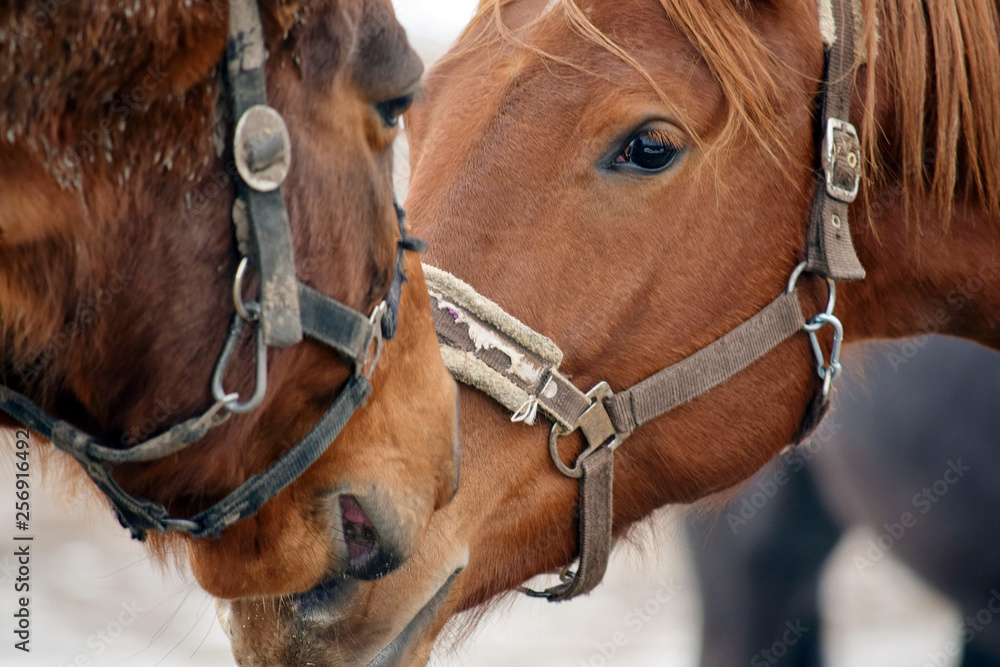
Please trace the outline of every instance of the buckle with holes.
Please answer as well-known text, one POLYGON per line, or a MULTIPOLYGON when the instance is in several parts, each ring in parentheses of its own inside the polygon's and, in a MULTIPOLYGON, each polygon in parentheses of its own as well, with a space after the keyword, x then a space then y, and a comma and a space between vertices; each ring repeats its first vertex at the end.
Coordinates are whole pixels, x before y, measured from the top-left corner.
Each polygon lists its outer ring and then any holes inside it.
POLYGON ((860 141, 856 129, 850 122, 835 118, 828 118, 827 122, 822 151, 826 190, 828 195, 846 203, 852 203, 856 198, 859 190, 861 174, 860 155, 860 141), (846 172, 849 178, 849 184, 845 185, 836 179, 838 168, 842 173, 846 172))

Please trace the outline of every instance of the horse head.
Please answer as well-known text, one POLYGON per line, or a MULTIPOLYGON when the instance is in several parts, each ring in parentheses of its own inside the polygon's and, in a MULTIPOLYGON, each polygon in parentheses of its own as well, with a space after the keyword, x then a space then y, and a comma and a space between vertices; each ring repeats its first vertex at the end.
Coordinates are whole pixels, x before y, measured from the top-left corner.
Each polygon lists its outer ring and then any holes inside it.
POLYGON ((318 664, 423 665, 448 618, 515 589, 531 576, 563 570, 581 552, 582 486, 559 470, 585 451, 614 451, 612 534, 618 537, 663 504, 689 502, 737 484, 795 438, 836 375, 833 319, 851 339, 917 333, 929 312, 945 330, 995 344, 1000 282, 983 241, 1000 231, 1000 134, 985 122, 1000 93, 997 12, 967 3, 925 16, 885 2, 833 4, 841 10, 839 23, 829 23, 830 3, 642 0, 628 4, 591 0, 485 0, 464 35, 426 77, 421 99, 407 117, 412 176, 407 203, 415 229, 432 243, 427 261, 455 275, 548 342, 498 315, 487 329, 489 304, 465 311, 456 300, 436 300, 443 341, 456 321, 470 331, 456 372, 488 367, 525 382, 496 386, 481 373, 462 389, 463 486, 453 502, 433 517, 428 536, 407 565, 367 589, 365 603, 349 609, 332 605, 269 611, 258 602, 235 608, 225 624, 247 665, 299 654, 318 664), (834 158, 869 170, 851 210, 852 235, 842 208, 829 221, 830 242, 851 243, 868 274, 864 281, 842 285, 834 301, 825 280, 797 269, 807 256, 815 196, 836 196, 844 209, 855 194, 851 182, 817 180, 834 158), (545 384, 520 407, 514 400, 542 357, 569 383, 612 425, 608 442, 561 430, 556 402, 566 384, 545 384), (689 361, 678 386, 658 386, 652 403, 667 403, 674 393, 687 396, 659 417, 614 402, 647 379, 689 361), (791 332, 768 343, 732 334, 795 295, 791 332), (863 66, 848 53, 843 74, 830 77, 824 42, 853 31, 863 66), (835 81, 846 82, 851 113, 840 125, 823 122, 821 103, 835 81), (989 43, 989 55, 967 56, 949 35, 958 26, 984 26, 967 44, 989 43), (977 275, 975 296, 947 307, 949 291, 977 275), (849 122, 860 129, 861 142, 839 152, 849 122), (269 626, 297 641, 256 643, 269 626), (933 32, 939 73, 925 68, 933 32), (701 386, 698 371, 717 373, 720 379, 701 386), (953 69, 970 88, 949 87, 953 69), (963 103, 980 111, 963 117, 963 103), (925 150, 941 137, 936 154, 925 150))
MULTIPOLYGON (((0 10, 0 91, 0 171, 5 183, 0 195, 0 363, 4 383, 64 423, 95 436, 90 450, 133 452, 137 445, 201 415, 214 427, 196 442, 156 460, 98 465, 126 495, 162 505, 171 517, 194 517, 285 461, 289 452, 314 464, 239 505, 200 536, 185 539, 193 574, 207 591, 222 598, 300 594, 341 576, 380 577, 412 553, 434 510, 449 502, 457 487, 456 389, 440 361, 419 261, 405 238, 392 190, 392 144, 423 68, 386 0, 346 0, 337 2, 262 3, 257 24, 226 33, 230 8, 248 3, 193 2, 111 3, 80 11, 62 3, 23 3, 0 10), (276 205, 289 221, 290 295, 239 269, 242 254, 255 261, 274 245, 263 232, 244 228, 259 214, 232 143, 237 119, 232 115, 236 73, 259 72, 269 104, 286 123, 291 156, 276 205), (230 327, 235 307, 270 288, 278 304, 293 301, 298 288, 305 341, 263 346, 261 326, 230 327), (363 403, 371 374, 370 396, 330 446, 335 430, 317 425, 307 456, 294 448, 349 387, 359 387, 354 403, 363 403), (340 336, 327 313, 332 307, 360 332, 352 364, 342 350, 321 340, 340 336), (263 394, 257 408, 220 420, 235 403, 253 403, 257 389, 263 394), (217 374, 220 397, 213 395, 213 370, 225 343, 230 353, 217 374), (383 331, 396 334, 377 359, 383 331), (308 301, 325 303, 327 310, 310 309, 308 301), (257 31, 255 46, 241 40, 257 31)), ((162 554, 176 546, 176 539, 152 534, 151 549, 162 554)), ((196 532, 197 522, 171 518, 161 524, 196 532)), ((269 147, 271 130, 255 137, 269 147)))

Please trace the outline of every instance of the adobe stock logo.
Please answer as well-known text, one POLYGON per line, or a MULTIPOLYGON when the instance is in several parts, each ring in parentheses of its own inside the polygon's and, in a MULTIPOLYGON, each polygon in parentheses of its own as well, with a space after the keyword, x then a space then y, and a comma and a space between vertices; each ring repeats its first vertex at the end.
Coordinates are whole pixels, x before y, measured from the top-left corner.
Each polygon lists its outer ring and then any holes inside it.
POLYGON ((586 659, 580 659, 578 667, 605 667, 611 663, 618 654, 620 649, 628 644, 633 638, 641 633, 674 599, 684 589, 681 585, 673 582, 669 582, 660 586, 655 594, 645 600, 642 605, 637 605, 623 617, 623 622, 627 630, 621 629, 615 632, 605 641, 598 641, 595 646, 596 650, 586 659))
POLYGON ((72 662, 64 667, 91 667, 104 662, 96 663, 90 657, 99 658, 123 634, 124 630, 133 624, 147 610, 142 608, 134 600, 130 603, 121 602, 121 609, 117 616, 88 637, 85 643, 86 647, 92 651, 90 655, 83 653, 77 654, 72 662))
MULTIPOLYGON (((904 538, 908 531, 918 524, 920 518, 917 514, 908 511, 902 513, 897 521, 883 523, 884 531, 875 538, 868 540, 868 547, 864 557, 855 554, 853 561, 857 571, 863 573, 877 562, 899 542, 904 538)), ((935 504, 948 493, 951 487, 959 482, 973 467, 962 464, 961 458, 947 461, 947 468, 939 479, 924 487, 912 497, 911 504, 922 515, 929 513, 935 504)))
MULTIPOLYGON (((963 623, 957 628, 962 643, 967 644, 973 641, 976 635, 984 630, 1000 613, 1000 591, 993 587, 990 592, 990 596, 986 604, 974 614, 966 616, 963 623)), ((925 663, 924 667, 943 667, 954 663, 951 659, 959 655, 962 651, 962 645, 956 640, 952 640, 945 645, 943 651, 928 654, 929 661, 925 663)))
POLYGON ((750 663, 751 667, 768 667, 777 663, 788 653, 790 648, 797 644, 804 635, 809 632, 811 628, 804 626, 800 619, 794 622, 786 621, 784 631, 779 639, 772 643, 770 647, 759 652, 751 657, 750 663))

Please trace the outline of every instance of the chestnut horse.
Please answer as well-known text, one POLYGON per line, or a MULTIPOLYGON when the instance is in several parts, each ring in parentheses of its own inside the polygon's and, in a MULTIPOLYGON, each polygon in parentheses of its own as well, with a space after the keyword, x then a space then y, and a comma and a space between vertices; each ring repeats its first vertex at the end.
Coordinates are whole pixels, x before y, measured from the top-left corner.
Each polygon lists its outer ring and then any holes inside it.
MULTIPOLYGON (((425 79, 424 96, 408 115, 412 175, 408 203, 415 230, 431 241, 429 262, 454 274, 562 350, 561 374, 582 392, 605 380, 615 395, 723 338, 783 293, 804 252, 818 168, 819 104, 825 65, 821 12, 813 0, 635 0, 484 0, 466 33, 425 79)), ((903 3, 873 0, 857 5, 859 65, 828 83, 849 86, 850 120, 858 128, 866 169, 861 193, 849 209, 854 223, 853 243, 868 278, 841 286, 835 308, 850 340, 902 336, 931 327, 1000 348, 1000 23, 995 2, 903 3)), ((462 387, 463 486, 454 501, 435 516, 421 548, 400 570, 352 595, 283 606, 244 600, 222 616, 242 664, 398 664, 423 665, 446 620, 516 588, 531 576, 564 568, 578 553, 579 484, 559 471, 548 453, 548 428, 511 422, 511 412, 477 389, 462 387)), ((689 502, 742 481, 794 438, 820 384, 807 335, 797 332, 715 388, 638 428, 614 451, 613 534, 619 536, 663 504, 689 502)), ((802 315, 826 312, 825 282, 805 273, 798 280, 802 315)), ((556 440, 558 458, 570 462, 585 446, 578 432, 556 440)), ((475 347, 492 347, 490 330, 475 347)), ((441 304, 456 321, 464 315, 441 304)), ((832 344, 820 335, 821 352, 832 344)))
MULTIPOLYGON (((387 0, 288 3, 262 2, 234 40, 226 22, 237 1, 162 1, 142 3, 19 2, 0 9, 0 357, 5 399, 25 406, 17 420, 94 436, 86 452, 123 451, 214 409, 217 416, 235 410, 268 383, 258 408, 222 421, 211 414, 203 419, 215 427, 193 444, 151 462, 87 463, 90 474, 111 470, 111 484, 172 516, 153 526, 188 529, 183 541, 196 579, 212 595, 227 597, 300 594, 344 574, 374 578, 399 564, 415 547, 434 510, 449 501, 457 487, 457 389, 440 360, 417 255, 397 252, 402 226, 393 200, 391 148, 401 115, 423 70, 387 0), (231 99, 238 77, 258 76, 272 108, 288 122, 282 163, 289 171, 275 203, 288 218, 291 290, 298 284, 305 341, 268 350, 259 342, 266 334, 267 285, 261 285, 263 326, 244 336, 228 330, 237 302, 253 292, 257 278, 234 278, 241 261, 231 224, 237 184, 255 226, 258 212, 240 159, 233 156, 231 99), (307 433, 349 387, 363 398, 371 370, 372 394, 330 446, 334 429, 318 429, 292 466, 285 456, 307 433), (355 365, 316 338, 346 322, 362 333, 355 365), (208 526, 189 520, 239 488, 256 490, 208 526), (397 303, 398 330, 379 361, 374 355, 382 334, 397 303), (227 339, 236 348, 228 365, 220 360, 219 396, 212 393, 213 368, 227 339), (281 482, 268 474, 280 460, 281 482)), ((148 528, 119 493, 115 509, 138 537, 148 528)), ((257 229, 253 259, 280 244, 257 229)), ((154 533, 150 548, 160 555, 183 544, 154 533)), ((22 439, 35 438, 12 418, 1 418, 22 439)))

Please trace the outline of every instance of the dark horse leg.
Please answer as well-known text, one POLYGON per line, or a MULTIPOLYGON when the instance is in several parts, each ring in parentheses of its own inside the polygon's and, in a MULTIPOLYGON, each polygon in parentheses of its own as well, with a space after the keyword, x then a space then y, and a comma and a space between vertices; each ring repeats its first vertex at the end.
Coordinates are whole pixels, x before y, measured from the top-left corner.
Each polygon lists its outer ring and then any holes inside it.
POLYGON ((702 667, 730 667, 734 665, 814 667, 821 664, 821 628, 817 597, 821 566, 839 539, 841 530, 820 500, 811 474, 805 464, 806 450, 789 452, 755 475, 723 509, 687 520, 701 590, 704 613, 701 660, 702 667))

